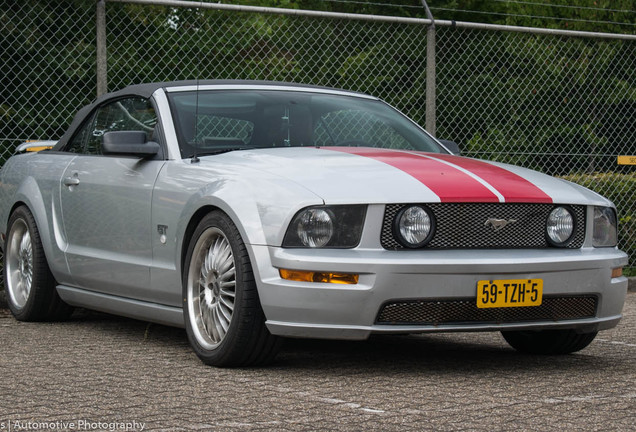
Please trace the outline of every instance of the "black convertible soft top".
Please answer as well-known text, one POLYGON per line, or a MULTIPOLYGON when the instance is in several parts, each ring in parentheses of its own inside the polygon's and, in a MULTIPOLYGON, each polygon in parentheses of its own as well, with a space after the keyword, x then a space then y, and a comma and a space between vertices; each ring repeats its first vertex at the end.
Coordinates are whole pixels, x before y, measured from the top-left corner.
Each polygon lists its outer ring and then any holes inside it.
POLYGON ((354 94, 361 94, 356 92, 331 88, 327 87, 304 84, 286 82, 270 81, 246 80, 185 80, 183 81, 175 81, 150 83, 131 85, 112 93, 108 93, 96 99, 93 104, 99 104, 107 99, 128 95, 136 95, 148 98, 158 89, 163 88, 186 86, 224 85, 267 86, 279 86, 305 88, 316 89, 345 91, 354 94))
POLYGON ((90 104, 80 109, 75 116, 71 124, 64 134, 53 148, 52 151, 58 151, 65 145, 85 119, 95 108, 108 100, 121 98, 127 96, 139 96, 145 98, 149 98, 157 90, 163 88, 193 86, 218 85, 273 86, 281 86, 314 89, 333 90, 344 91, 353 94, 362 94, 356 92, 306 84, 301 84, 286 82, 247 80, 185 80, 181 81, 158 82, 130 85, 120 90, 102 95, 90 104))

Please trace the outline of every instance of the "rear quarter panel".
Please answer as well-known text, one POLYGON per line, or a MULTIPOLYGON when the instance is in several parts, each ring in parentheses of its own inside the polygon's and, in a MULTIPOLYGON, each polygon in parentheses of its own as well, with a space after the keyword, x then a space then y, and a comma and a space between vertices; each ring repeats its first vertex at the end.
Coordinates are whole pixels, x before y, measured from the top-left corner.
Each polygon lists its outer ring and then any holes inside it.
POLYGON ((34 216, 50 268, 59 283, 69 283, 68 269, 64 255, 65 240, 63 234, 59 203, 59 192, 61 177, 66 167, 75 156, 70 154, 42 153, 27 153, 11 157, 5 164, 0 172, 0 231, 7 234, 7 225, 13 208, 21 204, 26 205, 34 216))

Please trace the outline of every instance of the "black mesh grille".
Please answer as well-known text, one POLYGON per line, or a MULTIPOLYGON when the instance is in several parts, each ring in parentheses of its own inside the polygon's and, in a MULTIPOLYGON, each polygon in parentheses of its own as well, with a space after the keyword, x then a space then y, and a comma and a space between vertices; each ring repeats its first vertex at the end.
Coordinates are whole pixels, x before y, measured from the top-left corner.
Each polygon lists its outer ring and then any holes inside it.
MULTIPOLYGON (((546 222, 549 214, 555 206, 550 204, 462 203, 434 203, 425 205, 433 211, 436 222, 436 229, 434 237, 424 248, 429 249, 526 248, 545 248, 550 247, 546 239, 546 222), (490 218, 516 220, 497 231, 485 223, 490 218)), ((394 237, 392 228, 396 214, 409 204, 386 205, 381 236, 381 244, 383 248, 391 250, 405 249, 394 237)), ((575 233, 566 248, 580 248, 583 244, 585 236, 585 206, 569 206, 574 210, 575 220, 575 233)))
POLYGON ((592 317, 596 315, 597 300, 596 296, 572 296, 568 297, 546 297, 540 306, 509 308, 491 308, 483 309, 477 308, 475 299, 455 300, 446 300, 406 301, 387 303, 381 309, 376 321, 377 324, 409 325, 429 325, 475 323, 507 323, 529 321, 554 321, 578 319, 592 317))

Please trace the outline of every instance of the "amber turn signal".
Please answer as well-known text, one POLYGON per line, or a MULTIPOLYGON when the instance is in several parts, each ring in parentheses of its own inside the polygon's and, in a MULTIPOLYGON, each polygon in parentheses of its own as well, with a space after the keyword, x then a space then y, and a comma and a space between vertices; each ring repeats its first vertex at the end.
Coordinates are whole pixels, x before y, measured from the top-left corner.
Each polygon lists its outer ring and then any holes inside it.
POLYGON ((52 148, 52 146, 33 146, 35 147, 30 147, 25 150, 28 152, 38 152, 43 150, 47 150, 52 148))
POLYGON ((623 274, 622 268, 614 268, 613 270, 612 268, 611 278, 617 278, 622 276, 623 274))
POLYGON ((357 284, 360 276, 357 274, 322 272, 305 271, 293 270, 279 269, 279 273, 282 279, 305 282, 316 282, 340 284, 357 284))

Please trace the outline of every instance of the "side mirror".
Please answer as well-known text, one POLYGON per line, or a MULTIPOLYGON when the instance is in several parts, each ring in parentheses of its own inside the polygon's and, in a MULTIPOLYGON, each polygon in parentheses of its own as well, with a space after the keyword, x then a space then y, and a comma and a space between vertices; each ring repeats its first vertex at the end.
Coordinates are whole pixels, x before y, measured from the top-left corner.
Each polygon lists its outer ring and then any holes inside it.
POLYGON ((442 139, 438 139, 438 141, 444 145, 449 151, 455 155, 460 155, 461 151, 459 145, 453 141, 449 140, 442 139))
POLYGON ((144 158, 155 156, 160 152, 160 146, 157 142, 147 141, 147 136, 145 132, 141 131, 110 131, 103 134, 102 149, 104 154, 109 155, 123 155, 136 156, 144 158))

